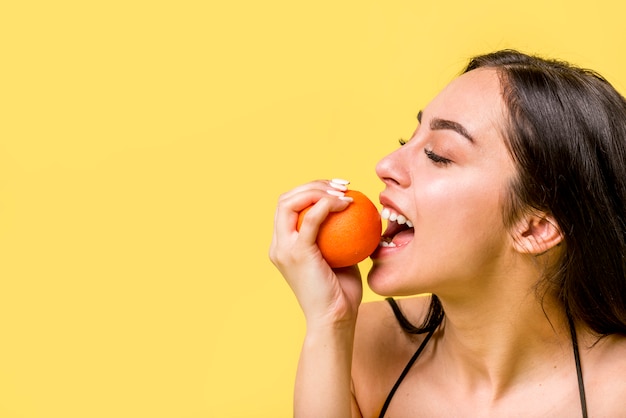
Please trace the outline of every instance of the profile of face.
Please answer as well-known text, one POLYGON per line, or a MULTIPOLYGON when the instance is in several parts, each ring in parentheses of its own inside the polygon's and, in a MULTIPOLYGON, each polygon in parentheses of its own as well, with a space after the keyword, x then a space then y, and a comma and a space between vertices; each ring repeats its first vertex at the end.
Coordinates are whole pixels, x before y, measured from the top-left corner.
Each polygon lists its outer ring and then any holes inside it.
POLYGON ((385 235, 389 245, 382 246, 372 255, 373 265, 368 277, 369 286, 380 295, 407 295, 432 292, 441 295, 461 289, 479 291, 481 284, 497 276, 512 261, 511 235, 504 223, 503 212, 509 185, 516 173, 515 165, 503 138, 506 113, 499 76, 494 69, 482 68, 464 74, 452 81, 419 115, 419 125, 409 141, 379 162, 375 171, 386 186, 380 197, 384 210, 394 220, 399 214, 402 223, 405 217, 413 228, 390 221, 385 235))

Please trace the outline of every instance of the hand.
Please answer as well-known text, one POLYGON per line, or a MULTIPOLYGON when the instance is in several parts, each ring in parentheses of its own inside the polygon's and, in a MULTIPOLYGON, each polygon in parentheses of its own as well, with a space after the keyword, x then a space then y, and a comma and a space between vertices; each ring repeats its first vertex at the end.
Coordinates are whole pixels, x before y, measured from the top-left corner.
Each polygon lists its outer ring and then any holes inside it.
POLYGON ((344 210, 351 203, 328 193, 332 189, 328 181, 319 180, 298 187, 280 196, 276 212, 274 232, 270 250, 270 258, 289 284, 302 308, 309 327, 320 324, 324 326, 329 324, 338 325, 345 324, 354 325, 363 290, 358 265, 334 270, 326 263, 316 243, 316 237, 321 223, 325 220, 329 213, 344 210), (299 212, 311 205, 315 205, 306 214, 298 232, 296 228, 299 212))

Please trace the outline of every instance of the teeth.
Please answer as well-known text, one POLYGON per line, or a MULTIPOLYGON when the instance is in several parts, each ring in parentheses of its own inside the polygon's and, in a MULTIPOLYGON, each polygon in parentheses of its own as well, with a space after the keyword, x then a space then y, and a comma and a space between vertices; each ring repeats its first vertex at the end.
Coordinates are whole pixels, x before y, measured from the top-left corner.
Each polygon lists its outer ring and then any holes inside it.
POLYGON ((392 222, 396 222, 401 225, 406 224, 408 227, 413 228, 413 223, 409 220, 405 216, 394 211, 389 208, 386 207, 385 206, 381 212, 381 219, 388 220, 392 222))
POLYGON ((396 247, 396 244, 392 242, 385 241, 381 241, 380 244, 381 247, 396 247))

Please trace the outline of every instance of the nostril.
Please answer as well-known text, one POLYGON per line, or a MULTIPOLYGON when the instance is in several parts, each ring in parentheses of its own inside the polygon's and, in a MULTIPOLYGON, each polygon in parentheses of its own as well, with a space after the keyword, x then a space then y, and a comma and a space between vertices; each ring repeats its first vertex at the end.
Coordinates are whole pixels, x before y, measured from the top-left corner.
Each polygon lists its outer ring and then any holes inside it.
POLYGON ((386 183, 393 180, 393 175, 394 165, 389 155, 379 162, 376 166, 376 173, 381 180, 386 183))
POLYGON ((380 179, 387 185, 399 185, 400 183, 398 181, 391 177, 384 177, 380 179))

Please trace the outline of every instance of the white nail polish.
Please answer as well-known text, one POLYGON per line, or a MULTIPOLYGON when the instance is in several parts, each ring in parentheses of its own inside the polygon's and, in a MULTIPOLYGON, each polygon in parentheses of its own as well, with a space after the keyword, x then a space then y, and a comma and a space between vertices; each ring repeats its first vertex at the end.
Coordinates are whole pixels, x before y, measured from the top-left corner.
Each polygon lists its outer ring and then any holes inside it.
POLYGON ((343 191, 347 191, 348 187, 342 184, 335 183, 331 181, 329 184, 329 185, 335 189, 343 191))
POLYGON ((345 196, 345 194, 343 192, 335 190, 327 190, 326 192, 331 195, 334 196, 341 198, 345 196))
POLYGON ((341 179, 339 178, 335 178, 331 180, 331 183, 334 183, 340 185, 346 186, 351 183, 347 180, 341 179))

